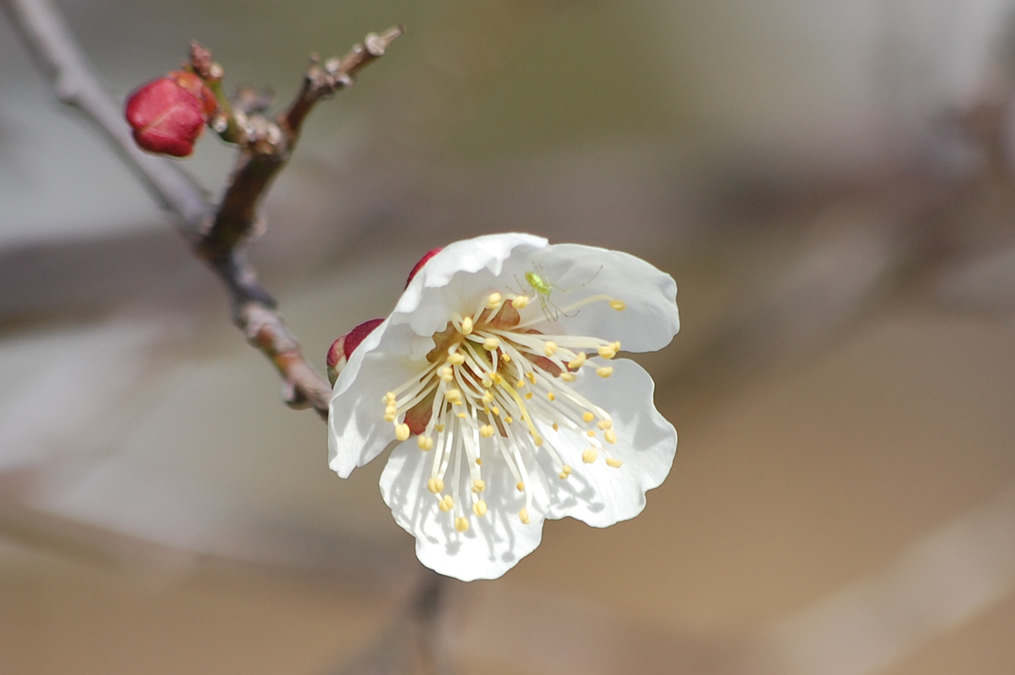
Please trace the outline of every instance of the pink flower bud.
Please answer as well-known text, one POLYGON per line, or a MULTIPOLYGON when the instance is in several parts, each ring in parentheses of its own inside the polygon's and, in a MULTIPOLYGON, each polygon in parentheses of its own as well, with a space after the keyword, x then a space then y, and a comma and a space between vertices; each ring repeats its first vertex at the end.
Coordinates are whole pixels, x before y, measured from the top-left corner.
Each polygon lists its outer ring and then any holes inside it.
POLYGON ((214 96, 198 75, 185 71, 172 71, 165 76, 142 85, 131 94, 126 103, 125 116, 133 131, 133 136, 138 145, 147 151, 184 158, 192 153, 194 143, 200 136, 207 121, 217 108, 214 96))
POLYGON ((434 256, 442 250, 442 248, 438 247, 427 252, 412 268, 406 282, 406 288, 409 284, 421 268, 434 256))
POLYGON ((364 339, 379 325, 385 320, 378 318, 366 321, 356 326, 348 333, 335 340, 328 351, 326 359, 327 370, 329 381, 333 385, 347 362, 348 358, 364 339))

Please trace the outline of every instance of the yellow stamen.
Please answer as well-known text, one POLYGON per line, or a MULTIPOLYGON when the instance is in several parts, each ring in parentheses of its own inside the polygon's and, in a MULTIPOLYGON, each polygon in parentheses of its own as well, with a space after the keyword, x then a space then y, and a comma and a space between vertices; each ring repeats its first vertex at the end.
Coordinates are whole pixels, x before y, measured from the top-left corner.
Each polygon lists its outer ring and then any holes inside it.
POLYGON ((468 519, 464 517, 460 516, 455 519, 455 528, 457 532, 464 533, 469 529, 470 525, 468 519))
POLYGON ((622 461, 612 457, 608 457, 606 460, 606 464, 611 467, 616 468, 620 468, 623 463, 622 461))
POLYGON ((500 344, 500 340, 496 337, 491 336, 484 341, 483 346, 484 349, 491 352, 495 351, 499 348, 500 344))
POLYGON ((417 438, 417 443, 419 448, 424 452, 432 450, 434 446, 434 441, 431 437, 422 435, 417 438))
POLYGON ((573 382, 577 380, 577 376, 573 373, 569 372, 562 372, 559 377, 566 382, 573 382))
POLYGON ((617 311, 621 311, 626 308, 626 304, 622 300, 616 299, 612 299, 609 303, 611 308, 617 311))
POLYGON ((444 489, 444 483, 442 479, 433 477, 427 481, 427 487, 430 492, 436 495, 441 493, 444 489))
POLYGON ((520 492, 524 491, 525 487, 524 482, 518 482, 516 486, 516 489, 520 492))
POLYGON ((496 292, 491 293, 487 300, 487 308, 494 309, 500 306, 502 302, 502 297, 500 293, 496 292))
POLYGON ((512 299, 511 304, 516 309, 521 309, 527 306, 530 302, 530 298, 525 295, 519 295, 512 299))
POLYGON ((493 425, 482 425, 479 430, 480 436, 484 438, 490 438, 494 436, 495 432, 493 425))
POLYGON ((616 433, 613 429, 607 429, 604 433, 604 437, 607 442, 611 444, 615 444, 617 440, 616 433))
POLYGON ((523 507, 518 514, 520 521, 524 524, 530 524, 531 520, 527 510, 528 509, 523 507))
POLYGON ((580 368, 585 362, 587 358, 586 354, 583 352, 579 352, 577 356, 567 364, 569 369, 576 370, 580 368))
POLYGON ((483 500, 479 500, 473 505, 472 510, 476 516, 481 517, 487 513, 488 509, 486 502, 483 500))
POLYGON ((598 456, 598 451, 594 448, 590 447, 583 451, 582 458, 584 463, 589 464, 594 463, 598 456))
POLYGON ((456 352, 449 355, 446 360, 448 364, 455 365, 462 365, 465 361, 465 357, 460 353, 456 352))
POLYGON ((613 372, 613 367, 609 366, 601 366, 596 371, 597 375, 603 378, 607 378, 611 376, 613 372))
POLYGON ((485 481, 481 479, 474 479, 472 488, 473 492, 478 493, 484 490, 486 486, 485 481))
POLYGON ((472 333, 474 326, 474 322, 472 318, 467 316, 462 320, 461 331, 462 335, 468 335, 472 333))
POLYGON ((544 344, 544 348, 543 352, 546 357, 551 357, 557 352, 558 346, 554 341, 548 341, 544 344))
POLYGON ((396 425, 395 431, 396 439, 400 441, 404 441, 408 439, 410 435, 410 430, 407 424, 403 424, 396 425))

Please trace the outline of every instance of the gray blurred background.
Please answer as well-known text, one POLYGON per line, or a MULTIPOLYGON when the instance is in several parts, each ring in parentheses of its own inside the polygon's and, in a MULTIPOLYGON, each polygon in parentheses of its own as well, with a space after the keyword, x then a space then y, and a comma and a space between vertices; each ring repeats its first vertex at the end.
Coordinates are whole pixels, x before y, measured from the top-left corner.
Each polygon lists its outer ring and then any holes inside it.
MULTIPOLYGON (((1015 17, 1010 0, 730 0, 359 0, 274 2, 75 0, 59 3, 103 82, 115 98, 182 62, 192 37, 211 47, 230 84, 271 85, 282 103, 294 95, 308 54, 339 55, 366 34, 402 22, 409 32, 351 88, 314 111, 293 161, 267 198, 268 232, 251 246, 251 256, 315 364, 338 334, 391 308, 411 266, 428 248, 485 232, 516 230, 631 251, 675 276, 684 329, 668 349, 641 359, 657 378, 657 404, 681 433, 674 471, 638 519, 599 531, 573 521, 547 523, 541 547, 498 582, 450 583, 433 629, 463 673, 998 674, 1015 672, 1015 186, 1012 165, 1015 17)), ((414 653, 413 590, 425 576, 377 491, 380 461, 342 482, 328 469, 325 427, 312 413, 289 411, 279 400, 277 375, 230 324, 225 293, 187 250, 139 183, 78 115, 61 107, 4 16, 0 28, 0 667, 3 673, 308 673, 428 671, 414 653)), ((228 172, 233 153, 209 135, 186 166, 217 192, 228 172)))

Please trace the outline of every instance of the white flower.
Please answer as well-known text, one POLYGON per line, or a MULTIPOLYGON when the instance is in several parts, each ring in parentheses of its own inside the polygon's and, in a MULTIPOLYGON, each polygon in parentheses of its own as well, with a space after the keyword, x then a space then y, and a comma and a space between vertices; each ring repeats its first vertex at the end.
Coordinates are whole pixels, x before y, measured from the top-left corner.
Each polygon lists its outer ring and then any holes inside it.
POLYGON ((418 560, 438 572, 464 580, 499 577, 539 545, 543 519, 571 516, 599 528, 637 516, 644 507, 646 491, 659 485, 669 472, 678 440, 674 429, 653 406, 654 383, 645 370, 632 361, 614 358, 619 350, 651 352, 668 344, 679 328, 674 279, 645 262, 625 253, 578 245, 548 245, 546 239, 524 234, 501 234, 452 243, 428 260, 411 280, 392 314, 355 348, 335 383, 329 418, 330 465, 342 478, 395 444, 381 478, 381 492, 399 525, 415 536, 418 560))

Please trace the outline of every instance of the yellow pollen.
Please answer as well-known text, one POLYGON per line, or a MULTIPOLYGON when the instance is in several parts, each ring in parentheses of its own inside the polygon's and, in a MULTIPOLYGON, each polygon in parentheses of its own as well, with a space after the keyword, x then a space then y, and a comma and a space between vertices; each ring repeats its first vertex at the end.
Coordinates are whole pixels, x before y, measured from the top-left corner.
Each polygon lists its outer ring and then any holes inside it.
POLYGON ((440 509, 445 512, 450 512, 454 507, 454 498, 450 495, 444 495, 439 505, 440 509))
POLYGON ((611 376, 613 372, 613 367, 609 366, 603 366, 598 368, 596 372, 598 376, 603 378, 607 378, 611 376))
POLYGON ((597 423, 597 427, 602 430, 604 430, 612 428, 613 424, 612 420, 602 420, 597 423))
POLYGON ((533 444, 537 447, 538 447, 542 446, 544 441, 542 437, 537 435, 533 435, 533 444))
POLYGON ((444 488, 444 483, 442 479, 433 477, 427 481, 427 487, 430 492, 436 495, 442 492, 444 488))
POLYGON ((438 424, 435 426, 435 430, 439 433, 443 432, 445 429, 445 425, 443 424, 438 424))
POLYGON ((474 327, 474 323, 472 317, 466 316, 462 321, 461 329, 460 330, 463 335, 467 335, 472 333, 474 327))
POLYGON ((605 359, 613 359, 616 355, 616 350, 611 342, 611 344, 600 346, 597 350, 599 356, 605 359))
POLYGON ((460 404, 462 400, 462 394, 460 390, 456 389, 449 389, 445 394, 445 398, 449 401, 454 404, 460 404))
POLYGON ((531 400, 533 397, 533 393, 531 392, 527 392, 524 396, 525 399, 527 400, 531 400))
POLYGON ((604 437, 607 442, 611 444, 615 444, 617 440, 616 432, 612 429, 607 429, 604 433, 604 437))
POLYGON ((547 341, 544 345, 544 355, 547 357, 551 357, 557 352, 558 346, 555 342, 551 341, 547 341))
POLYGON ((522 379, 520 379, 516 381, 515 386, 516 389, 519 389, 525 386, 526 382, 522 379))
POLYGON ((619 341, 615 341, 611 344, 615 352, 619 352, 621 349, 621 342, 619 341))
POLYGON ((573 468, 569 465, 565 463, 562 467, 562 473, 569 475, 573 472, 573 468))
POLYGON ((511 302, 512 306, 516 309, 521 309, 527 306, 530 302, 530 298, 525 295, 519 295, 512 299, 511 302))
POLYGON ((552 425, 552 427, 554 431, 558 431, 559 429, 559 427, 557 423, 555 421, 552 425))
POLYGON ((504 416, 503 420, 505 423, 510 424, 514 421, 513 417, 509 416, 504 416))
POLYGON ((484 490, 486 486, 484 480, 480 479, 474 479, 472 488, 473 492, 478 493, 484 490))
POLYGON ((448 355, 446 360, 448 364, 455 365, 462 365, 465 361, 465 357, 461 354, 457 352, 448 355))
POLYGON ((525 374, 526 379, 528 379, 530 383, 535 384, 536 382, 536 377, 534 372, 530 371, 525 374))
POLYGON ((626 308, 626 304, 621 300, 617 299, 614 299, 609 302, 611 308, 617 311, 621 311, 626 308))
POLYGON ((449 365, 441 369, 440 374, 441 379, 446 382, 452 382, 454 379, 454 371, 449 365))
POLYGON ((525 487, 524 482, 518 482, 516 486, 516 489, 520 492, 524 491, 525 487))
POLYGON ((587 358, 586 354, 583 352, 579 352, 577 356, 571 361, 566 365, 572 370, 576 370, 580 368, 585 362, 587 358))
POLYGON ((598 451, 594 448, 590 447, 583 451, 582 458, 584 463, 589 464, 594 463, 598 456, 598 451))
POLYGON ((469 529, 470 525, 468 519, 464 517, 460 516, 455 519, 455 528, 457 532, 464 533, 469 529))
POLYGON ((464 419, 468 416, 467 415, 465 412, 460 412, 456 414, 458 418, 464 419))
POLYGON ((477 457, 475 461, 475 462, 477 465, 481 465, 482 463, 482 459, 478 457, 477 457))
POLYGON ((577 377, 574 373, 568 372, 562 372, 559 377, 566 382, 572 382, 576 381, 577 377))
POLYGON ((495 432, 493 425, 482 425, 479 430, 481 437, 486 438, 492 438, 495 432))
POLYGON ((388 422, 394 422, 397 417, 397 413, 392 413, 386 412, 384 416, 384 420, 388 422))
POLYGON ((498 373, 493 373, 492 377, 494 384, 499 386, 504 384, 504 380, 503 376, 498 373))
POLYGON ((562 480, 563 480, 567 479, 569 474, 565 473, 563 471, 558 474, 558 477, 562 480))
POLYGON ((480 517, 484 516, 487 512, 488 508, 486 502, 483 500, 478 500, 472 507, 473 512, 476 516, 480 517))
POLYGON ((524 524, 530 524, 531 520, 527 510, 528 509, 523 507, 518 514, 520 521, 524 524))
POLYGON ((588 430, 586 433, 588 437, 593 438, 591 437, 595 437, 596 433, 594 430, 588 430))
POLYGON ((609 456, 606 460, 607 465, 613 468, 618 468, 622 466, 623 462, 620 460, 609 456))
POLYGON ((483 344, 483 348, 488 351, 495 351, 499 348, 500 344, 500 340, 496 337, 490 337, 485 340, 483 344))
POLYGON ((548 392, 547 395, 548 400, 550 401, 554 401, 556 398, 553 392, 548 392))
POLYGON ((500 416, 500 411, 499 407, 495 406, 491 407, 491 412, 496 416, 500 416))
POLYGON ((494 382, 488 375, 484 374, 481 380, 482 386, 486 389, 490 389, 494 384, 494 382))
POLYGON ((583 413, 582 420, 587 423, 591 422, 595 419, 595 415, 591 412, 587 411, 583 413))
POLYGON ((408 439, 410 435, 410 430, 407 424, 403 424, 396 425, 395 431, 396 439, 400 441, 404 441, 408 439))
POLYGON ((491 391, 486 390, 481 398, 482 403, 485 405, 489 405, 493 400, 493 396, 491 391))
POLYGON ((432 438, 428 436, 422 436, 422 435, 417 438, 417 442, 418 446, 421 450, 425 452, 433 449, 434 445, 434 442, 432 438))
POLYGON ((511 362, 512 359, 511 359, 510 355, 506 353, 502 353, 501 356, 500 354, 501 358, 504 362, 511 362))
POLYGON ((502 297, 500 293, 496 292, 491 293, 487 300, 487 308, 494 309, 500 306, 502 302, 502 297))

